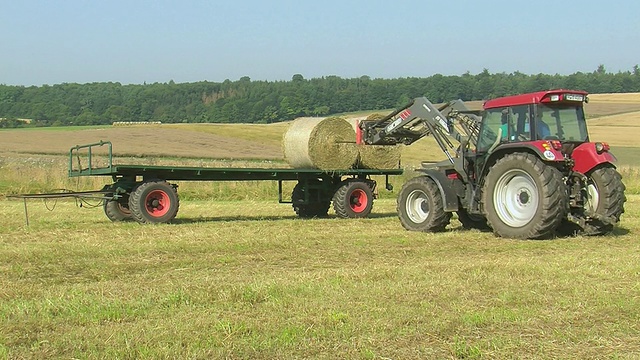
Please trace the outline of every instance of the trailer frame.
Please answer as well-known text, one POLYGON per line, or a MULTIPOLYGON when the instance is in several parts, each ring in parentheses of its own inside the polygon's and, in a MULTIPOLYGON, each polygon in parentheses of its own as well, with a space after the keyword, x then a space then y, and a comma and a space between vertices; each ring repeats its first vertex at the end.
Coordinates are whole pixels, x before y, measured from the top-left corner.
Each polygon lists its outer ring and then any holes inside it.
MULTIPOLYGON (((278 181, 278 203, 292 204, 297 215, 304 218, 326 216, 332 201, 338 217, 351 218, 367 217, 371 211, 373 201, 377 196, 377 183, 371 176, 384 176, 385 188, 390 191, 394 188, 389 181, 390 176, 404 174, 400 167, 392 169, 347 169, 327 170, 311 169, 265 168, 201 167, 113 164, 113 144, 109 141, 101 141, 94 143, 74 146, 69 151, 68 177, 104 176, 112 178, 112 182, 99 191, 103 196, 105 214, 113 221, 135 220, 142 223, 162 223, 171 222, 177 213, 179 205, 177 186, 169 181, 278 181), (106 146, 106 164, 98 165, 94 158, 97 152, 96 148, 106 146), (283 183, 289 181, 297 181, 290 198, 284 195, 283 183)), ((71 192, 66 195, 73 196, 71 192)))

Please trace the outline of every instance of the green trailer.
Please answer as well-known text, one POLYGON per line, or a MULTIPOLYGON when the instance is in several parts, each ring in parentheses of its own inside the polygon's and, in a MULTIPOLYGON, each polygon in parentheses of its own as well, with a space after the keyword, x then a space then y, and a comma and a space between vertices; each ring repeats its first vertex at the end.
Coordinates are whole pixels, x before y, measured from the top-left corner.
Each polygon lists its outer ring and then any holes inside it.
POLYGON ((345 218, 359 218, 366 217, 370 214, 374 200, 377 196, 377 184, 372 176, 384 176, 386 190, 393 190, 388 176, 403 174, 403 169, 351 169, 326 171, 314 169, 266 168, 221 168, 199 167, 133 165, 113 164, 112 145, 110 141, 101 141, 97 143, 75 146, 69 150, 69 177, 100 176, 111 177, 112 183, 107 185, 101 190, 67 195, 84 195, 102 198, 104 211, 108 218, 113 221, 135 220, 141 223, 169 223, 176 217, 179 207, 179 198, 176 184, 172 181, 277 181, 279 192, 278 203, 292 204, 294 210, 298 216, 305 218, 326 216, 332 202, 337 216, 345 218), (290 197, 283 195, 283 184, 286 181, 296 182, 290 197), (104 154, 106 162, 96 166, 96 153, 104 154))

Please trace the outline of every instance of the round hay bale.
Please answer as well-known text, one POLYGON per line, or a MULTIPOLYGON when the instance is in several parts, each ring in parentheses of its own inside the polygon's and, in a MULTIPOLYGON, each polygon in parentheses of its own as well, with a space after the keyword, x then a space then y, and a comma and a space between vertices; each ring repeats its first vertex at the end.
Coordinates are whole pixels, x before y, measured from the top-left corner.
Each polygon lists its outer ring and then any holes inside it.
POLYGON ((355 131, 345 119, 338 117, 330 117, 328 118, 301 118, 293 121, 283 136, 283 145, 284 157, 293 168, 315 168, 323 170, 336 170, 353 168, 357 160, 358 152, 355 143, 355 131))
MULTIPOLYGON (((401 158, 401 145, 368 145, 363 144, 357 145, 358 153, 358 158, 357 167, 364 169, 391 169, 399 167, 401 158)), ((364 121, 382 119, 385 115, 377 114, 370 114, 364 121)), ((353 119, 349 121, 355 131, 359 119, 353 119)))

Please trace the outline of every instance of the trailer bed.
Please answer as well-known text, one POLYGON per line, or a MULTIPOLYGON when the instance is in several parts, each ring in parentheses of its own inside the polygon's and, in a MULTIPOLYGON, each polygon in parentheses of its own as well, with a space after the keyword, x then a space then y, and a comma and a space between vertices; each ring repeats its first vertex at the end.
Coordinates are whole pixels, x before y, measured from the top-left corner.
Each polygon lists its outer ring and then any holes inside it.
MULTIPOLYGON (((113 164, 112 145, 108 140, 91 144, 74 146, 69 153, 69 177, 98 176, 111 177, 113 182, 107 185, 99 192, 103 197, 103 206, 106 216, 113 221, 124 221, 132 219, 142 223, 169 223, 176 215, 179 207, 178 186, 169 181, 276 181, 278 185, 278 202, 292 204, 297 215, 301 217, 326 216, 332 202, 338 217, 349 218, 367 217, 371 211, 373 202, 377 197, 377 183, 373 176, 383 176, 386 190, 392 190, 393 186, 389 182, 389 176, 403 174, 402 168, 386 169, 340 169, 336 170, 273 168, 231 168, 113 164), (283 184, 286 180, 296 182, 289 197, 283 195, 283 184), (102 149, 107 161, 99 165, 96 153, 102 149)), ((67 192, 65 196, 75 196, 67 192)))
POLYGON ((130 177, 141 176, 145 178, 159 178, 172 181, 225 181, 294 180, 298 180, 302 177, 318 177, 326 175, 335 176, 363 176, 386 175, 399 175, 403 174, 403 169, 356 169, 334 170, 304 169, 276 168, 219 168, 197 167, 163 166, 133 165, 112 165, 104 168, 96 168, 74 169, 69 171, 69 177, 93 176, 130 177))

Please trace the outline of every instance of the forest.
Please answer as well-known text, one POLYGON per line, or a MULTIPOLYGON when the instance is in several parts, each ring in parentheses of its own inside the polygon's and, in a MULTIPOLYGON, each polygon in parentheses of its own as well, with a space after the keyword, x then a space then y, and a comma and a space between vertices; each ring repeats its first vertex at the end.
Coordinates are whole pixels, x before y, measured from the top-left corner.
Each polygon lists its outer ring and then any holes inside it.
POLYGON ((165 123, 271 123, 294 119, 300 116, 322 116, 362 110, 379 110, 400 107, 414 97, 425 96, 435 103, 457 99, 468 100, 481 100, 508 95, 557 88, 585 90, 591 93, 607 93, 640 92, 640 69, 637 64, 629 71, 608 72, 602 64, 592 72, 578 72, 568 75, 509 73, 491 73, 486 69, 477 74, 445 75, 437 74, 422 78, 414 77, 385 79, 363 76, 356 78, 343 78, 336 76, 306 79, 302 74, 294 74, 290 81, 254 81, 246 76, 235 81, 179 83, 127 84, 108 82, 79 84, 75 83, 35 86, 0 85, 0 127, 27 127, 89 125, 105 125, 120 121, 159 121, 165 123))

